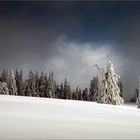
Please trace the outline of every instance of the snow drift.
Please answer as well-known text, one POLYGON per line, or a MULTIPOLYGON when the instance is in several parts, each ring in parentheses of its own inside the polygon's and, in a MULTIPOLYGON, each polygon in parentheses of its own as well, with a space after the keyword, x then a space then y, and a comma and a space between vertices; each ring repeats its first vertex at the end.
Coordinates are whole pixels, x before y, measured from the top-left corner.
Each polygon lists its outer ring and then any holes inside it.
POLYGON ((43 98, 25 97, 2 95, 0 97, 0 139, 125 139, 133 139, 140 138, 140 111, 136 107, 121 105, 122 106, 117 106, 101 104, 90 102, 77 101, 65 100, 43 98))

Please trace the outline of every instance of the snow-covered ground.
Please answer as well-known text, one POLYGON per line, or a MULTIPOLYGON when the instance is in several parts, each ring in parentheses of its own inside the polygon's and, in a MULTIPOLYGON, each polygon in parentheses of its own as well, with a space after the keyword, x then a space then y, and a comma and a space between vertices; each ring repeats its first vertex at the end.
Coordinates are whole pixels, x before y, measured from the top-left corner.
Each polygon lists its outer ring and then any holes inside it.
POLYGON ((73 101, 69 100, 49 99, 41 98, 25 97, 11 96, 1 95, 0 98, 0 139, 95 139, 124 139, 122 138, 129 139, 140 139, 140 110, 135 107, 137 106, 128 106, 126 105, 118 106, 99 104, 91 102, 73 101))

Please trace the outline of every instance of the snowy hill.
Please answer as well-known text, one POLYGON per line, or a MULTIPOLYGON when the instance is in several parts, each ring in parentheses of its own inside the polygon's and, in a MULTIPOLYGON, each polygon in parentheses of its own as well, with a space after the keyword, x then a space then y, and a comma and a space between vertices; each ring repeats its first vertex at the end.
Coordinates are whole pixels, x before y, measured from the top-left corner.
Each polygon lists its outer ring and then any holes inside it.
POLYGON ((24 97, 13 96, 1 95, 0 98, 0 139, 92 139, 96 138, 103 139, 120 139, 124 138, 129 139, 140 138, 140 110, 133 106, 125 106, 127 105, 118 106, 99 104, 91 102, 73 101, 69 100, 49 99, 42 98, 24 97))

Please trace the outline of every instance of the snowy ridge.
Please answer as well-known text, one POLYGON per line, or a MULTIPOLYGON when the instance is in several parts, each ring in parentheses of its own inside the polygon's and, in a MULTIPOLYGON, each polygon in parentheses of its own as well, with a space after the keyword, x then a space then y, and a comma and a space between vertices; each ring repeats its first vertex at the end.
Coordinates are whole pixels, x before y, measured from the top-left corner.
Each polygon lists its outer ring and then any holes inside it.
POLYGON ((16 96, 0 95, 0 139, 140 139, 140 110, 133 106, 124 105, 118 106, 102 104, 96 104, 98 103, 79 101, 65 100, 45 98, 41 98, 27 97, 16 96))

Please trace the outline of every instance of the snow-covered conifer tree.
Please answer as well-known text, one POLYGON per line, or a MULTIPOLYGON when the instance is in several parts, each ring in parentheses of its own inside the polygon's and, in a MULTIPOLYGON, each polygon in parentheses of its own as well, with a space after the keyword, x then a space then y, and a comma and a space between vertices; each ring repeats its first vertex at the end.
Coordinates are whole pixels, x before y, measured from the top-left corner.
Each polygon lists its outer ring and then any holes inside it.
POLYGON ((92 101, 97 101, 98 95, 98 77, 94 77, 92 81, 91 79, 89 94, 89 100, 92 101))
POLYGON ((60 99, 61 95, 60 87, 57 83, 55 93, 55 98, 56 98, 60 99))
POLYGON ((68 93, 68 99, 72 99, 72 96, 70 83, 68 83, 68 89, 67 87, 68 91, 67 89, 68 93))
POLYGON ((60 85, 60 99, 64 99, 64 86, 62 82, 60 85))
POLYGON ((78 90, 78 100, 82 100, 82 92, 80 88, 78 90))
POLYGON ((123 97, 123 86, 121 82, 119 82, 118 85, 120 89, 120 96, 123 97))
POLYGON ((6 82, 0 82, 0 94, 7 95, 9 95, 9 91, 8 86, 6 82))
POLYGON ((84 101, 88 101, 89 100, 88 89, 86 87, 83 91, 82 97, 84 101))
POLYGON ((64 99, 71 99, 71 92, 70 83, 69 85, 66 78, 65 77, 64 84, 64 92, 63 90, 64 94, 64 99))
POLYGON ((17 90, 18 95, 23 96, 24 96, 24 89, 25 91, 24 86, 23 75, 22 77, 23 74, 21 69, 20 73, 17 69, 15 73, 15 78, 16 82, 17 90))
POLYGON ((49 72, 48 83, 47 90, 46 91, 48 95, 46 95, 48 96, 46 97, 55 98, 55 96, 56 84, 53 78, 53 71, 51 71, 49 72))
POLYGON ((27 96, 31 96, 38 97, 39 96, 35 89, 36 89, 35 86, 35 80, 34 73, 31 71, 30 70, 29 77, 26 82, 25 95, 27 96))
POLYGON ((138 97, 136 101, 137 107, 138 108, 140 108, 140 97, 138 97))
POLYGON ((15 77, 15 75, 12 69, 9 74, 8 84, 9 86, 9 94, 12 95, 18 95, 17 90, 16 82, 15 77))
POLYGON ((108 104, 119 105, 123 103, 124 101, 122 97, 120 95, 120 90, 118 86, 118 80, 119 76, 114 72, 113 64, 109 61, 107 65, 107 67, 106 71, 102 68, 97 65, 96 66, 98 70, 98 74, 99 84, 98 89, 99 87, 98 93, 98 97, 97 102, 102 103, 108 104))
POLYGON ((72 96, 74 100, 79 100, 79 88, 78 87, 73 91, 72 96))
POLYGON ((35 90, 38 95, 39 96, 40 96, 39 87, 39 79, 40 81, 38 73, 36 72, 34 76, 35 82, 35 90))
POLYGON ((135 90, 135 94, 136 100, 137 108, 140 108, 140 94, 138 89, 135 90))
POLYGON ((8 76, 8 71, 7 71, 4 69, 1 74, 0 81, 2 82, 6 82, 8 85, 8 80, 9 74, 8 76))
POLYGON ((45 95, 45 77, 43 72, 42 71, 39 81, 39 91, 40 97, 44 97, 45 95))

